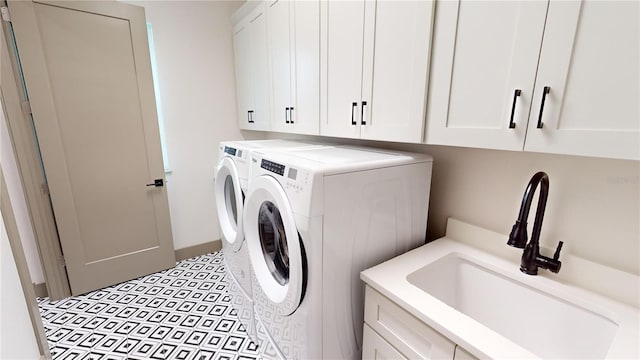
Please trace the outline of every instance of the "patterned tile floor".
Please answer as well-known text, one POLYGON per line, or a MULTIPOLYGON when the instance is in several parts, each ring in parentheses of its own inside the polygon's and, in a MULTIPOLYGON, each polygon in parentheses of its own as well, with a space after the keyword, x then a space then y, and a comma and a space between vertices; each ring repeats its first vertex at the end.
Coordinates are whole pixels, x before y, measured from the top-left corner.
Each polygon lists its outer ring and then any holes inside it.
POLYGON ((221 251, 179 262, 174 268, 82 295, 51 303, 48 298, 37 299, 39 305, 53 360, 90 359, 194 359, 198 360, 221 359, 255 359, 259 358, 257 347, 247 336, 232 307, 226 289, 225 270, 221 251))

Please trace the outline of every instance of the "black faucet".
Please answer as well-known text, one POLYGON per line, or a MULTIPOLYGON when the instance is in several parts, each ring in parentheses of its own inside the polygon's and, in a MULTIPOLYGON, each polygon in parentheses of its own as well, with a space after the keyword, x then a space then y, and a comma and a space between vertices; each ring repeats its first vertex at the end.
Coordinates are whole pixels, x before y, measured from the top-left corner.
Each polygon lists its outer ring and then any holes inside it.
POLYGON ((561 267, 561 262, 559 258, 563 242, 560 241, 553 257, 551 258, 541 255, 539 251, 539 240, 549 189, 549 182, 548 175, 544 172, 537 172, 531 179, 524 193, 518 218, 511 231, 507 244, 513 247, 520 248, 524 248, 523 254, 521 260, 520 270, 529 275, 537 275, 539 267, 558 273, 561 267), (541 184, 540 192, 532 234, 531 240, 527 245, 527 221, 533 197, 538 184, 541 184))

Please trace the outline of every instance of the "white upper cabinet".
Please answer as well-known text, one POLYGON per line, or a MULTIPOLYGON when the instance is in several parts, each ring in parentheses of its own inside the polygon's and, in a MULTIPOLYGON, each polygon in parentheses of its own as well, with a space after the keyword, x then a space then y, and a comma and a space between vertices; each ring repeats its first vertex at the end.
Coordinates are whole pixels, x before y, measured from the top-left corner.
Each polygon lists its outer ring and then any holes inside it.
POLYGON ((362 98, 362 73, 364 30, 364 21, 365 1, 360 1, 322 2, 324 17, 323 35, 326 41, 321 52, 323 57, 321 72, 326 84, 326 88, 321 85, 321 98, 326 96, 326 111, 321 114, 321 135, 356 138, 360 136, 360 128, 359 109, 362 98))
POLYGON ((239 126, 241 129, 256 130, 269 130, 270 126, 269 101, 269 71, 267 59, 267 27, 264 2, 247 2, 234 16, 234 46, 236 69, 237 102, 239 126))
POLYGON ((322 15, 321 110, 321 135, 393 141, 422 142, 433 13, 433 1, 322 1, 322 15))
POLYGON ((529 127, 524 149, 530 151, 629 159, 640 159, 640 1, 569 1, 551 1, 549 8, 534 94, 533 107, 529 119, 529 127), (544 88, 549 90, 542 106, 544 88))
POLYGON ((319 134, 319 117, 320 87, 319 82, 320 60, 320 1, 297 1, 277 0, 267 2, 267 15, 272 87, 272 106, 271 127, 272 131, 315 135, 319 134))
POLYGON ((570 1, 494 2, 442 1, 437 8, 428 102, 426 140, 427 144, 435 144, 593 156, 633 159, 640 158, 639 83, 640 10, 638 2, 570 1))
POLYGON ((539 50, 543 34, 547 3, 542 1, 501 1, 493 2, 477 1, 444 1, 438 3, 432 59, 426 138, 426 143, 512 150, 521 150, 527 128, 527 120, 532 97, 539 50))

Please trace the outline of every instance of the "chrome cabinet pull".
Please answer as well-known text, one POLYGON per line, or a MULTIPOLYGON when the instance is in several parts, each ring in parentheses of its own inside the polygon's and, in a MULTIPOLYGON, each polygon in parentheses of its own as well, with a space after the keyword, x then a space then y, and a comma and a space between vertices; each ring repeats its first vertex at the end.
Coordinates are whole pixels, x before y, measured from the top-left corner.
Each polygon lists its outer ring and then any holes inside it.
POLYGON ((361 121, 361 125, 366 125, 366 116, 365 114, 367 102, 366 101, 362 101, 361 121))
POLYGON ((545 86, 543 90, 543 93, 540 107, 538 119, 536 128, 537 126, 538 130, 543 128, 543 123, 542 121, 544 106, 547 94, 549 94, 550 90, 550 86, 545 86))
POLYGON ((290 107, 289 110, 289 123, 292 124, 294 123, 293 117, 293 113, 294 107, 290 107))
POLYGON ((289 118, 289 107, 286 107, 285 110, 285 123, 288 124, 290 123, 289 118))
POLYGON ((352 104, 351 117, 351 125, 353 125, 353 126, 357 125, 355 118, 355 113, 357 105, 358 105, 357 102, 353 102, 352 104))
POLYGON ((249 110, 248 113, 248 123, 254 123, 253 116, 253 112, 254 112, 253 110, 249 110))
POLYGON ((514 119, 516 105, 517 99, 521 94, 521 90, 520 89, 516 89, 514 92, 512 107, 511 112, 510 120, 509 124, 509 128, 515 128, 516 126, 514 119))

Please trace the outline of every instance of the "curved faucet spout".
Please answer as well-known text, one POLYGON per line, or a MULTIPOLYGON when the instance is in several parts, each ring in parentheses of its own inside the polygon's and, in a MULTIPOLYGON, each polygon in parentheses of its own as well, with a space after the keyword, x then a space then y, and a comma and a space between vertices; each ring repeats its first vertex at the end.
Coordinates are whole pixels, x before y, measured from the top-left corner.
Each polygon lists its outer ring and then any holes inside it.
POLYGON ((541 255, 539 251, 539 240, 548 196, 549 186, 549 180, 548 175, 544 172, 537 172, 530 180, 523 196, 518 218, 511 231, 507 244, 514 247, 525 249, 521 261, 521 271, 531 275, 536 275, 539 266, 557 273, 562 263, 558 260, 562 243, 561 241, 553 259, 541 255), (540 189, 538 203, 532 233, 531 240, 527 245, 527 221, 532 201, 539 183, 540 189))
POLYGON ((532 239, 536 237, 539 239, 540 231, 547 199, 548 195, 549 183, 548 175, 543 172, 537 172, 530 180, 523 196, 518 218, 512 229, 509 239, 508 245, 519 248, 525 248, 527 241, 527 221, 533 197, 537 188, 538 184, 542 183, 534 225, 532 239))

